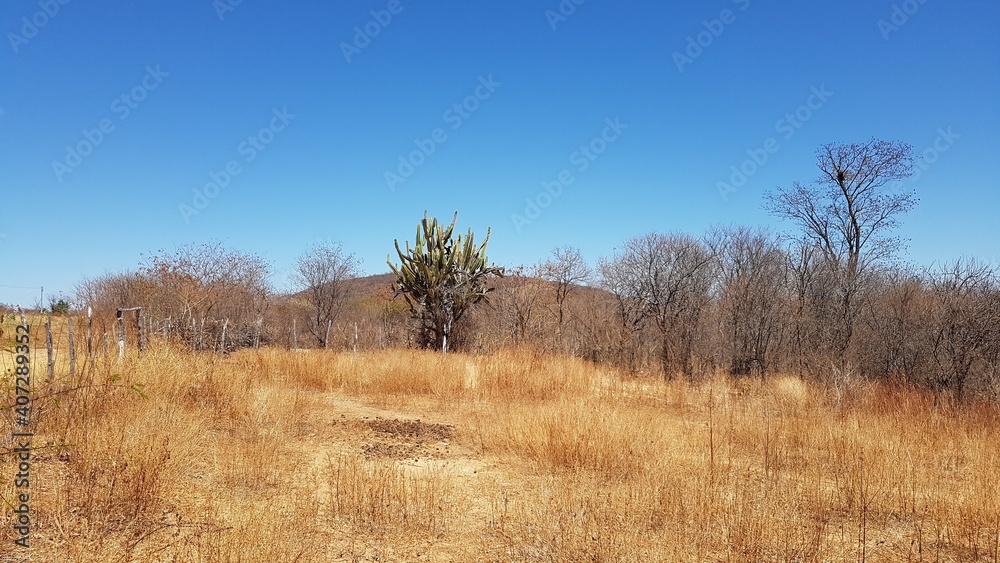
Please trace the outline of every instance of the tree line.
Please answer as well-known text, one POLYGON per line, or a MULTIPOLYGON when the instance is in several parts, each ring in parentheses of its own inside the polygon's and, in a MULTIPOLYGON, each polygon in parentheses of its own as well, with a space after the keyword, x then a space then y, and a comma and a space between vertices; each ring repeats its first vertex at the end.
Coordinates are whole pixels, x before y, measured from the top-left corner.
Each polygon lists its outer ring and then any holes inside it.
POLYGON ((611 254, 589 265, 577 247, 559 247, 538 264, 498 267, 485 257, 489 233, 477 246, 472 230, 456 235, 457 214, 449 226, 427 216, 419 223, 413 245, 396 242, 388 276, 360 277, 359 260, 337 243, 323 243, 308 249, 295 262, 296 293, 279 295, 268 285, 269 265, 258 255, 231 250, 213 242, 150 255, 136 271, 87 279, 78 286, 76 303, 109 315, 117 307, 141 306, 157 324, 152 330, 196 349, 217 349, 223 325, 227 328, 226 348, 266 345, 368 349, 409 346, 488 353, 504 347, 526 347, 573 355, 663 377, 698 378, 721 370, 739 378, 788 373, 839 385, 854 378, 893 379, 956 395, 1000 395, 1000 285, 995 267, 972 260, 919 268, 899 260, 904 242, 893 233, 900 220, 917 202, 914 193, 888 189, 912 174, 912 146, 873 139, 863 144, 826 144, 817 150, 818 179, 766 193, 765 209, 793 227, 786 234, 747 226, 721 226, 699 236, 674 232, 650 232, 626 240, 611 254))

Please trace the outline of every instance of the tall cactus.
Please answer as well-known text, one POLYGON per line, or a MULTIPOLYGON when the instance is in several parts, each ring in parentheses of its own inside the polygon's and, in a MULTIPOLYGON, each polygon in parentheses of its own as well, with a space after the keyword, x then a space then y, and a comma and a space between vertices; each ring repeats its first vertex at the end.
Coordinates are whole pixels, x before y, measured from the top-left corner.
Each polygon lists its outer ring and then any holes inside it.
POLYGON ((393 293, 404 297, 413 315, 420 323, 424 342, 447 353, 449 339, 455 324, 470 306, 486 298, 492 288, 487 287, 487 281, 493 276, 503 277, 503 268, 488 264, 485 251, 490 234, 489 228, 483 241, 477 248, 471 227, 465 237, 460 234, 452 237, 457 220, 457 211, 450 226, 445 227, 426 213, 417 228, 415 245, 412 249, 407 241, 403 252, 396 239, 394 245, 401 262, 397 267, 387 255, 387 262, 396 277, 393 293))

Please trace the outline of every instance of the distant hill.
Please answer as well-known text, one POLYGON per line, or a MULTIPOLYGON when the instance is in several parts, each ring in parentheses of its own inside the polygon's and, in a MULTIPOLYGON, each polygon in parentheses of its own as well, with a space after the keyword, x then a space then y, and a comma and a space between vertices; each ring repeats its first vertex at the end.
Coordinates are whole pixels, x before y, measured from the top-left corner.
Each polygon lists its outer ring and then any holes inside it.
MULTIPOLYGON (((380 290, 387 290, 395 280, 395 276, 391 273, 385 273, 360 277, 353 280, 351 294, 355 297, 362 297, 372 295, 376 293, 380 290)), ((305 290, 288 294, 281 294, 280 297, 292 299, 307 297, 305 290)))
MULTIPOLYGON (((391 273, 385 273, 360 277, 353 280, 351 292, 352 297, 356 299, 374 296, 378 293, 387 291, 395 281, 395 275, 391 273)), ((575 286, 576 296, 591 299, 599 299, 611 297, 606 290, 593 286, 575 286)), ((512 275, 492 282, 496 285, 523 280, 534 280, 540 287, 553 286, 555 283, 527 276, 512 275)), ((282 297, 291 299, 306 298, 305 290, 296 293, 280 295, 282 297)))

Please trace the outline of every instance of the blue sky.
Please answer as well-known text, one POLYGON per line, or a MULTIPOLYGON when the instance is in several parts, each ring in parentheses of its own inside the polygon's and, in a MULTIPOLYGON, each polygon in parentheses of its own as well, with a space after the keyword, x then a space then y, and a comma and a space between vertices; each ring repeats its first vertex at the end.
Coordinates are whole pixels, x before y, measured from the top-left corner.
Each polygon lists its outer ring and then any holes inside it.
POLYGON ((500 264, 534 263, 559 245, 575 245, 593 262, 629 237, 653 230, 698 233, 718 224, 764 225, 791 230, 761 210, 764 191, 816 178, 814 149, 826 142, 863 142, 873 137, 908 142, 925 158, 918 177, 906 183, 921 199, 898 233, 911 241, 905 258, 922 265, 969 256, 1000 263, 999 184, 994 168, 1000 154, 1000 8, 995 1, 846 0, 842 2, 719 0, 699 3, 587 0, 285 2, 186 0, 167 2, 4 0, 0 13, 0 173, 0 302, 33 304, 39 287, 69 293, 83 277, 136 268, 144 253, 212 240, 262 255, 274 265, 276 289, 287 288, 287 273, 297 255, 315 241, 338 241, 361 258, 366 273, 382 273, 394 238, 410 238, 425 209, 442 218, 458 210, 460 229, 493 230, 490 258, 500 264), (735 166, 751 173, 723 198, 718 183, 729 182, 735 166), (746 162, 772 139, 765 164, 746 162))

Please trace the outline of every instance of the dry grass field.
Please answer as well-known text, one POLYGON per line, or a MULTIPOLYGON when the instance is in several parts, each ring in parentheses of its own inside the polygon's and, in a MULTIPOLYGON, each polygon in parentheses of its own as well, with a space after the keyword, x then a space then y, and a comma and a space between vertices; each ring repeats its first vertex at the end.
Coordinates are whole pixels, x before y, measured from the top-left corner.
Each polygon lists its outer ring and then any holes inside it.
MULTIPOLYGON (((32 456, 32 561, 463 561, 1000 561, 1000 423, 997 406, 983 404, 941 405, 923 391, 861 382, 838 394, 787 377, 760 382, 719 377, 696 384, 638 378, 570 358, 511 352, 481 357, 402 350, 358 354, 315 351, 245 350, 226 357, 195 355, 154 341, 147 353, 102 362, 81 377, 43 384, 44 349, 35 368, 32 456)), ((0 560, 18 560, 25 552, 13 544, 11 503, 16 465, 11 452, 12 418, 8 409, 4 419, 0 490, 6 503, 0 560)), ((5 377, 8 404, 13 404, 13 375, 5 377)))

